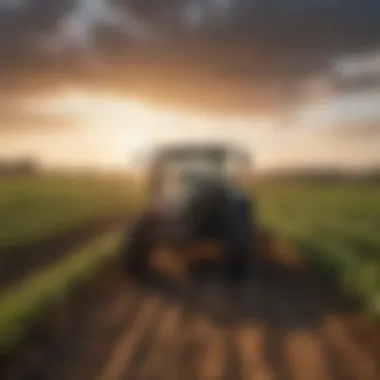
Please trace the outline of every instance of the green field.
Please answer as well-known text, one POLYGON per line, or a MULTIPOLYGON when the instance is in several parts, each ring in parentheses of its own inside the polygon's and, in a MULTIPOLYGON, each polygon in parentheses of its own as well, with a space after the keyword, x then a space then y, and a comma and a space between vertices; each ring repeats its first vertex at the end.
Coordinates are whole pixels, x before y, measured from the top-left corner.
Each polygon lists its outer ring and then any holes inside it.
POLYGON ((262 223, 273 228, 281 235, 292 241, 298 246, 306 261, 316 266, 327 275, 335 279, 344 291, 349 295, 364 303, 364 307, 380 317, 380 204, 379 187, 374 185, 354 184, 304 185, 290 185, 274 184, 261 187, 259 191, 260 216, 262 223))
POLYGON ((132 186, 132 182, 126 178, 115 179, 95 177, 81 178, 60 178, 48 176, 41 178, 0 178, 0 220, 2 221, 0 231, 0 251, 16 246, 23 246, 37 240, 47 238, 54 233, 84 224, 86 222, 130 210, 136 202, 134 198, 136 192, 132 186))
MULTIPOLYGON (((271 228, 298 247, 305 260, 313 265, 330 279, 334 278, 346 294, 362 302, 364 309, 380 318, 380 237, 378 230, 380 223, 380 204, 379 189, 376 185, 352 184, 320 184, 316 185, 294 184, 261 184, 256 191, 259 199, 259 217, 262 224, 271 228)), ((49 235, 56 226, 63 228, 80 223, 100 215, 105 215, 138 206, 142 194, 126 179, 67 179, 48 178, 44 179, 0 179, 0 220, 8 221, 0 231, 2 247, 28 242, 49 235)), ((0 346, 7 347, 14 344, 23 334, 25 327, 39 316, 49 304, 62 297, 62 289, 69 291, 91 275, 95 275, 100 264, 113 255, 110 248, 121 235, 91 245, 41 273, 37 273, 16 289, 12 289, 0 299, 0 346)))

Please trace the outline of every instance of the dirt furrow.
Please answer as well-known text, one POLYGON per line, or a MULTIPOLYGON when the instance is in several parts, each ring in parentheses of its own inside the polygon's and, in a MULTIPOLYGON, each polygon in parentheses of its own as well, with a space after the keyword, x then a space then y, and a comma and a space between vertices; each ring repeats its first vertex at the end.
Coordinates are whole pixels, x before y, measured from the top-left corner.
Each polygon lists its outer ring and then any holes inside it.
POLYGON ((372 342, 366 339, 379 333, 380 326, 373 324, 370 331, 362 326, 359 332, 351 328, 353 316, 348 314, 334 314, 329 302, 321 302, 330 295, 321 283, 299 273, 291 272, 276 265, 272 267, 266 263, 264 267, 253 270, 249 279, 242 284, 233 286, 224 282, 217 275, 210 273, 178 286, 158 282, 143 287, 128 281, 117 264, 95 288, 80 297, 68 309, 63 325, 45 331, 34 344, 34 353, 38 360, 16 360, 16 372, 8 371, 2 380, 26 380, 38 375, 37 379, 88 380, 173 380, 177 379, 190 380, 278 380, 376 380, 380 378, 376 349, 372 342), (317 298, 316 293, 325 296, 317 298))
POLYGON ((337 370, 339 372, 342 379, 367 380, 377 380, 379 377, 379 371, 378 364, 376 361, 376 353, 371 351, 370 347, 365 346, 353 337, 347 326, 347 321, 338 316, 329 316, 325 320, 321 329, 324 336, 328 343, 331 347, 331 351, 336 362, 337 370))
POLYGON ((134 360, 144 334, 152 324, 152 319, 157 312, 157 309, 161 306, 158 298, 150 297, 151 298, 145 299, 140 309, 136 312, 131 325, 126 325, 124 330, 114 346, 113 346, 109 360, 104 367, 98 380, 119 380, 125 371, 129 374, 130 369, 129 366, 134 364, 133 361, 134 360))
POLYGON ((284 365, 288 377, 293 380, 302 380, 306 379, 311 380, 333 380, 330 372, 328 369, 326 354, 323 349, 320 337, 313 331, 297 331, 288 333, 283 343, 282 350, 284 365))
MULTIPOLYGON (((165 310, 162 315, 153 322, 153 328, 149 333, 151 347, 135 348, 146 355, 140 356, 138 366, 132 371, 128 370, 126 357, 121 350, 117 354, 124 358, 122 375, 114 379, 171 379, 180 378, 203 379, 270 380, 279 378, 293 380, 311 379, 316 380, 344 379, 375 380, 380 375, 374 359, 376 353, 353 338, 351 333, 332 323, 335 317, 326 310, 326 315, 311 319, 315 325, 305 328, 304 322, 306 314, 301 305, 288 297, 293 293, 281 292, 277 289, 259 288, 260 282, 250 281, 256 288, 256 292, 244 289, 253 296, 249 301, 262 306, 263 294, 258 299, 254 296, 262 291, 272 299, 267 300, 273 308, 267 308, 266 313, 280 313, 277 318, 257 320, 241 319, 239 315, 242 309, 230 309, 237 301, 233 298, 234 294, 214 278, 210 277, 208 281, 203 279, 191 284, 192 289, 184 288, 184 293, 177 298, 180 302, 173 302, 173 293, 166 299, 164 290, 155 294, 165 306, 160 306, 165 310), (276 353, 277 358, 271 360, 269 342, 276 353), (339 359, 332 365, 329 355, 339 359), (323 320, 323 326, 318 325, 323 320)), ((129 340, 133 330, 124 337, 129 340)), ((143 334, 147 334, 147 330, 142 329, 143 334)))
POLYGON ((241 374, 243 379, 271 380, 275 380, 275 376, 266 359, 266 338, 265 329, 260 325, 243 323, 235 328, 235 343, 241 368, 241 374))
POLYGON ((151 378, 171 380, 179 379, 181 374, 181 370, 178 364, 180 342, 181 326, 183 314, 181 312, 178 307, 169 306, 169 307, 164 316, 161 323, 157 328, 156 334, 151 338, 154 338, 151 345, 149 354, 146 361, 140 368, 136 376, 139 378, 151 378))

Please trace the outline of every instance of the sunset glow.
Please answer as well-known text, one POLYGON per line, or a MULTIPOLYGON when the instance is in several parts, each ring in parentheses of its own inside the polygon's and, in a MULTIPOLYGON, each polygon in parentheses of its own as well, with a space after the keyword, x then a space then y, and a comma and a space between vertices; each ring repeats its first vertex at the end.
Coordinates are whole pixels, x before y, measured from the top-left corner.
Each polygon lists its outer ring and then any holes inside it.
MULTIPOLYGON (((139 155, 144 154, 157 143, 186 140, 220 140, 241 143, 255 154, 257 166, 262 167, 325 164, 336 164, 353 166, 368 165, 380 162, 380 155, 377 148, 378 140, 377 136, 366 139, 353 139, 341 129, 333 127, 339 120, 339 114, 345 107, 344 101, 334 103, 326 101, 305 108, 292 116, 289 125, 282 125, 274 120, 244 116, 210 116, 173 109, 160 108, 136 99, 124 99, 111 94, 90 92, 74 88, 55 96, 24 99, 24 111, 56 118, 57 124, 54 128, 47 127, 37 130, 27 125, 20 125, 18 129, 7 133, 1 139, 7 143, 0 146, 0 154, 9 157, 26 154, 35 157, 46 166, 85 167, 122 169, 133 168, 139 155), (58 124, 60 119, 72 121, 63 125, 58 124)), ((373 112, 375 103, 364 103, 362 118, 369 111, 373 112)), ((360 116, 360 106, 356 113, 360 116)))

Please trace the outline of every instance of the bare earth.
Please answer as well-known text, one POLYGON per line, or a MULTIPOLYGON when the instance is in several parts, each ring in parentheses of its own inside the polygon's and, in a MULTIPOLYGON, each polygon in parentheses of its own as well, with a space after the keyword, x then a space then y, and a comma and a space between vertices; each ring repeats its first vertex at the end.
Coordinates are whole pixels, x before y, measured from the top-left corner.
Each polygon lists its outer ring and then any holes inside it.
POLYGON ((292 251, 270 254, 252 269, 248 280, 239 285, 228 285, 216 272, 203 275, 181 284, 160 281, 144 286, 133 283, 125 277, 118 263, 113 263, 96 283, 54 311, 35 331, 28 344, 11 360, 4 361, 1 379, 108 380, 146 379, 153 380, 220 380, 224 379, 279 380, 380 380, 380 327, 365 317, 351 311, 339 295, 326 285, 322 279, 300 265, 292 251))

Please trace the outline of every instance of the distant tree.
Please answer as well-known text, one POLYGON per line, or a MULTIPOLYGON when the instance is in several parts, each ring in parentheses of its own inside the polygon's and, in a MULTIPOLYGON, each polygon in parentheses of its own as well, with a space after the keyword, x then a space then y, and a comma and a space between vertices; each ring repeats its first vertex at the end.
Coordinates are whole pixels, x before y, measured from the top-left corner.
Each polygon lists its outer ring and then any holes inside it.
POLYGON ((37 173, 39 167, 36 161, 32 157, 24 156, 19 158, 11 160, 4 159, 0 159, 0 175, 9 175, 18 174, 33 175, 37 173))

